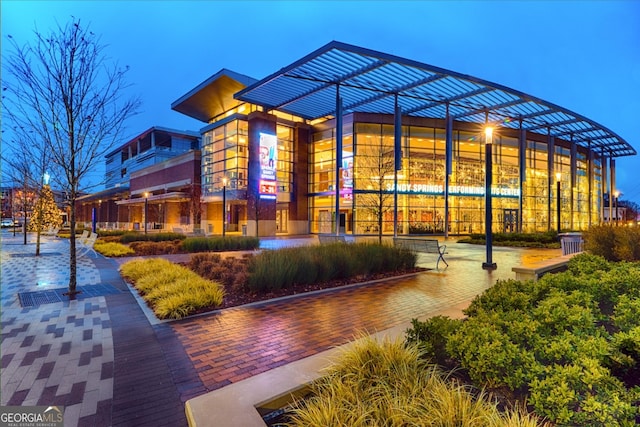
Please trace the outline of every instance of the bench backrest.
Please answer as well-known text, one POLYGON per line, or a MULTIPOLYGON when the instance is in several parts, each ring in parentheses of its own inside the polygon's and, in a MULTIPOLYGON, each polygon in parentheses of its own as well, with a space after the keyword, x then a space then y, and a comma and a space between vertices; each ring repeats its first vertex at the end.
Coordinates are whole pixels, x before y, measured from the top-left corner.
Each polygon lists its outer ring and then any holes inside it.
POLYGON ((345 237, 342 235, 318 235, 319 241, 321 244, 330 243, 334 243, 338 242, 342 243, 346 243, 345 237))
POLYGON ((407 248, 413 250, 420 252, 435 253, 439 253, 439 244, 438 240, 432 239, 421 239, 399 238, 394 238, 394 245, 407 248))
POLYGON ((84 245, 89 247, 93 247, 98 237, 98 234, 92 232, 88 238, 87 238, 83 244, 84 245))
POLYGON ((89 231, 85 229, 79 237, 76 237, 76 242, 77 240, 80 244, 84 244, 84 243, 87 239, 89 236, 89 231))
POLYGON ((584 242, 581 236, 567 236, 561 238, 562 255, 567 255, 575 253, 583 252, 584 242))

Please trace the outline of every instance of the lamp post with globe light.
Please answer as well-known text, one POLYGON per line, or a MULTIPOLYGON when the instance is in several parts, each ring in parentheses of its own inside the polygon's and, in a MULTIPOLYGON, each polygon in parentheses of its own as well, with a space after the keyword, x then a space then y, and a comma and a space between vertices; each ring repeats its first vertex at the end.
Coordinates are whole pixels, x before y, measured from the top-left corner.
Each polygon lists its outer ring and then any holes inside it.
POLYGON ((482 268, 486 270, 493 270, 497 268, 497 264, 493 262, 492 257, 492 195, 491 191, 492 179, 492 150, 493 128, 494 127, 488 126, 485 129, 485 165, 486 169, 485 178, 485 223, 486 245, 486 262, 482 263, 482 268))

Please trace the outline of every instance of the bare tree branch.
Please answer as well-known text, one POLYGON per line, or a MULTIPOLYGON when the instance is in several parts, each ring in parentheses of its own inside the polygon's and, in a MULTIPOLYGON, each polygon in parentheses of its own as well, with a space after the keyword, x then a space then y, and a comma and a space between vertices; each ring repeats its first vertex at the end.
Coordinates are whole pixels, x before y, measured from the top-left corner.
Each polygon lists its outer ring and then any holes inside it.
POLYGON ((141 101, 137 98, 123 96, 130 86, 124 78, 128 67, 122 68, 108 60, 98 37, 74 18, 71 22, 47 34, 34 30, 36 40, 21 47, 14 39, 10 40, 13 50, 4 62, 6 80, 3 85, 3 107, 15 128, 27 132, 33 132, 51 157, 51 161, 59 167, 64 179, 60 180, 68 196, 70 205, 71 247, 69 293, 76 294, 75 204, 89 174, 112 148, 120 137, 126 119, 137 113, 141 101))

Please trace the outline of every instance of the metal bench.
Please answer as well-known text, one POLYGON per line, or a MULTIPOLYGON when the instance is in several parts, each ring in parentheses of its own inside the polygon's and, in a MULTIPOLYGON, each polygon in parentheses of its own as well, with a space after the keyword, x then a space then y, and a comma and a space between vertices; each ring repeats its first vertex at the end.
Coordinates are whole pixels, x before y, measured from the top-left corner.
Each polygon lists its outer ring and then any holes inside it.
POLYGON ((436 265, 437 269, 441 259, 448 268, 448 264, 444 258, 444 254, 447 254, 446 249, 446 245, 440 245, 437 239, 398 238, 394 238, 394 246, 411 250, 417 252, 438 254, 438 259, 436 265))
POLYGON ((97 258, 97 254, 94 248, 94 245, 98 237, 97 233, 92 232, 86 239, 82 240, 78 240, 76 244, 76 256, 81 257, 87 255, 91 251, 97 258))
POLYGON ((325 234, 323 235, 318 235, 319 240, 320 244, 342 243, 346 243, 346 240, 344 235, 329 235, 325 234))

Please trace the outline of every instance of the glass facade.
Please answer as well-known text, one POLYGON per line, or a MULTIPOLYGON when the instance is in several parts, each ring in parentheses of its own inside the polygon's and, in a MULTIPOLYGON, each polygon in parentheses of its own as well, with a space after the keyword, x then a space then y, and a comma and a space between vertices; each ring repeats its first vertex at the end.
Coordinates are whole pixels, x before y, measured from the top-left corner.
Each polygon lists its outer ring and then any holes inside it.
MULTIPOLYGON (((341 232, 359 234, 392 234, 397 220, 397 234, 444 234, 446 225, 450 234, 484 233, 485 144, 481 127, 476 131, 454 130, 452 134, 451 173, 449 177, 448 211, 445 207, 446 165, 446 137, 444 129, 418 126, 403 126, 401 144, 402 157, 401 168, 395 173, 393 125, 356 122, 344 130, 339 190, 339 210, 337 222, 341 232), (397 178, 397 197, 394 191, 397 178)), ((589 177, 587 152, 580 150, 571 150, 556 143, 550 155, 547 142, 526 140, 524 158, 525 179, 521 184, 520 147, 519 138, 495 132, 492 145, 493 183, 493 232, 544 231, 557 228, 556 204, 559 196, 561 207, 561 230, 586 229, 591 221, 597 220, 601 192, 597 163, 594 169, 594 181, 589 195, 589 177), (560 173, 560 194, 557 193, 555 173, 560 173)), ((334 129, 313 132, 309 149, 309 181, 310 233, 335 233, 336 214, 335 187, 336 177, 336 146, 334 129)))
POLYGON ((248 122, 244 120, 234 120, 205 132, 202 139, 202 196, 210 196, 221 191, 223 186, 223 178, 227 177, 227 189, 246 189, 247 185, 248 155, 248 122))

